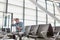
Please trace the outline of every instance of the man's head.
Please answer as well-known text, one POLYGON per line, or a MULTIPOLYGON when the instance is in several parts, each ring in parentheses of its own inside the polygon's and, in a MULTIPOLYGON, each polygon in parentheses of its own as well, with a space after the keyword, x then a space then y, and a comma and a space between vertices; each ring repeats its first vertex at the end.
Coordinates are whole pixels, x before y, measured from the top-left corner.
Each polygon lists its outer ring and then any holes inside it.
POLYGON ((19 23, 19 18, 15 18, 16 23, 19 23))

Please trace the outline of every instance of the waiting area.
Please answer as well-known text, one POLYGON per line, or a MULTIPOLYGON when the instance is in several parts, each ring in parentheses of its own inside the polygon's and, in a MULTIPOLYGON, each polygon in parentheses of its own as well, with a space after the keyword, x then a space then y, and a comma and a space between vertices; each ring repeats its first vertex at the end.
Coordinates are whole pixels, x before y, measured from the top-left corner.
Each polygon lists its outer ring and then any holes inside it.
POLYGON ((9 32, 9 30, 8 29, 4 29, 4 27, 0 32, 0 40, 60 40, 60 30, 59 32, 60 28, 60 27, 56 27, 54 30, 51 24, 41 24, 39 25, 34 25, 26 26, 25 28, 25 32, 24 33, 22 32, 9 32), (15 35, 15 39, 14 36, 13 35, 15 35), (6 31, 5 32, 5 30, 6 30, 6 31))
POLYGON ((0 0, 0 40, 60 40, 60 0, 0 0))

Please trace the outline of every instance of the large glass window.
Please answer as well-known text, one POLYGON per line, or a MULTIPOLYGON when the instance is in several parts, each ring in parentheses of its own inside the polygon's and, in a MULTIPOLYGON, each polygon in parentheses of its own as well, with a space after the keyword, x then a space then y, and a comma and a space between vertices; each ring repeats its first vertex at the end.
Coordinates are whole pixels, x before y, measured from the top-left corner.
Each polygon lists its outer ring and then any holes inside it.
POLYGON ((37 3, 41 5, 41 6, 45 8, 45 0, 38 0, 37 3))
POLYGON ((34 10, 25 9, 25 19, 32 20, 36 20, 36 11, 34 10))
MULTIPOLYGON (((49 1, 47 1, 47 10, 54 15, 54 10, 53 3, 49 1)), ((48 15, 48 20, 47 20, 49 25, 49 23, 53 25, 51 26, 54 26, 54 18, 52 18, 52 17, 48 15)))
POLYGON ((46 24, 46 22, 44 21, 38 21, 38 24, 46 24))
POLYGON ((7 4, 1 3, 0 4, 0 11, 5 11, 6 6, 5 5, 7 4))
MULTIPOLYGON (((38 7, 38 24, 46 24, 46 13, 38 7)), ((38 0, 37 3, 40 4, 44 9, 45 7, 45 0, 38 0)))
POLYGON ((0 28, 2 28, 3 22, 3 14, 4 13, 0 12, 0 28))
POLYGON ((47 2, 47 10, 53 14, 54 14, 53 7, 53 3, 48 1, 47 2))
POLYGON ((8 14, 4 13, 3 20, 3 28, 11 28, 11 15, 12 17, 11 13, 6 13, 8 14))
POLYGON ((53 27, 54 25, 54 18, 52 18, 52 17, 48 15, 48 23, 50 23, 53 27))
MULTIPOLYGON (((60 21, 60 9, 59 11, 60 7, 59 9, 59 5, 60 4, 56 3, 55 11, 55 15, 60 21)), ((56 21, 56 26, 60 26, 60 22, 56 21)))
POLYGON ((36 22, 34 21, 25 20, 25 26, 30 25, 36 25, 36 22))
POLYGON ((25 26, 28 25, 36 25, 36 6, 31 2, 29 0, 25 0, 25 26))
POLYGON ((20 6, 23 6, 23 0, 8 0, 8 3, 20 6))
POLYGON ((4 22, 3 21, 3 12, 5 12, 6 8, 6 2, 5 4, 6 0, 0 0, 0 28, 2 28, 4 22))
POLYGON ((42 11, 38 11, 38 24, 39 24, 44 23, 42 24, 46 23, 46 14, 42 11), (41 22, 42 23, 40 23, 40 22, 41 22))
POLYGON ((60 26, 60 22, 57 22, 56 20, 56 27, 59 26, 60 26))
POLYGON ((25 9, 25 25, 31 25, 35 24, 36 26, 36 11, 35 10, 25 9))
MULTIPOLYGON (((56 26, 60 26, 60 22, 56 21, 56 26)), ((55 16, 60 20, 60 16, 58 15, 55 16)))
MULTIPOLYGON (((46 13, 38 7, 37 6, 37 11, 36 9, 36 5, 31 2, 32 1, 26 0, 8 0, 8 5, 7 6, 8 6, 7 9, 8 12, 13 13, 13 18, 19 18, 21 22, 22 20, 23 22, 23 17, 24 16, 25 14, 24 20, 25 26, 28 25, 36 25, 36 12, 38 14, 37 17, 38 17, 37 20, 38 24, 46 24, 46 20, 47 21, 49 25, 50 22, 52 25, 53 26, 54 26, 54 22, 56 25, 56 26, 60 26, 59 23, 60 25, 60 23, 56 21, 56 23, 55 23, 54 18, 53 18, 47 14, 46 16, 46 13), (25 9, 23 9, 23 5, 23 1, 25 1, 25 5, 24 3, 25 9), (24 14, 24 15, 23 15, 23 10, 24 10, 24 14), (46 19, 47 16, 47 20, 46 19)), ((7 0, 0 0, 0 20, 1 22, 0 21, 0 26, 1 26, 3 22, 2 21, 3 17, 2 19, 3 13, 1 13, 2 12, 6 12, 6 3, 7 0)), ((47 10, 53 14, 54 16, 54 11, 53 2, 47 1, 47 10)), ((37 3, 39 4, 46 9, 46 5, 45 0, 37 0, 37 3)), ((57 8, 59 5, 59 3, 55 3, 57 4, 57 7, 55 7, 55 15, 59 20, 60 18, 59 19, 60 15, 59 13, 60 13, 57 8)), ((35 1, 36 1, 36 0, 35 0, 35 1)))
POLYGON ((8 0, 8 4, 9 2, 8 7, 8 12, 14 13, 13 14, 13 18, 19 18, 19 19, 22 23, 23 15, 23 0, 8 0))
MULTIPOLYGON (((32 9, 36 9, 36 7, 33 3, 28 0, 25 0, 25 7, 32 8, 32 9)), ((35 1, 37 0, 33 0, 35 1)))
POLYGON ((8 5, 8 12, 14 13, 13 14, 13 18, 17 18, 22 19, 23 17, 23 9, 24 8, 15 6, 11 5, 8 5))
POLYGON ((0 2, 6 2, 6 0, 0 0, 0 2))
POLYGON ((46 14, 42 11, 38 11, 38 21, 46 21, 46 14))

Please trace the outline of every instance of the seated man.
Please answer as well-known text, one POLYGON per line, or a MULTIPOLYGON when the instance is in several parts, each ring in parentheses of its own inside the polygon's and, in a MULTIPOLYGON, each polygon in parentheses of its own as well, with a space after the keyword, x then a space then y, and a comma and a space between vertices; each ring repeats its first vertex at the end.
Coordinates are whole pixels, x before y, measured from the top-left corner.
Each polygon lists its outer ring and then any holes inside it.
MULTIPOLYGON (((24 32, 24 24, 21 22, 20 22, 18 18, 16 18, 12 20, 12 26, 15 26, 16 28, 16 32, 24 32), (17 22, 14 24, 13 21, 17 22)), ((15 39, 15 35, 13 35, 14 40, 15 39)))

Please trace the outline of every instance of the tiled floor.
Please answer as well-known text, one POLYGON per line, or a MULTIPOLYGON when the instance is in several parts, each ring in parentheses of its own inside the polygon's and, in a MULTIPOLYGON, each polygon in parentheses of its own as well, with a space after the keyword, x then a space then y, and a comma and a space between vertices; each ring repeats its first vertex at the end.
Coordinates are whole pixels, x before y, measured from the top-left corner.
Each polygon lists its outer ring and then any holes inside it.
MULTIPOLYGON (((21 39, 26 40, 35 40, 35 39, 24 37, 21 39)), ((42 39, 36 39, 39 40, 44 40, 42 39)))
MULTIPOLYGON (((24 37, 21 39, 26 40, 35 40, 35 39, 24 37)), ((44 39, 36 39, 39 40, 46 40, 44 39)), ((56 40, 60 40, 60 39, 56 39, 56 40)))
MULTIPOLYGON (((22 37, 22 40, 35 40, 35 39, 24 37, 22 37)), ((12 39, 3 39, 6 40, 14 40, 12 39)), ((43 39, 36 39, 39 40, 45 40, 43 39)), ((56 39, 56 40, 60 40, 60 39, 56 39)), ((19 40, 19 38, 16 39, 19 40)), ((0 40, 2 40, 1 38, 0 40)))

